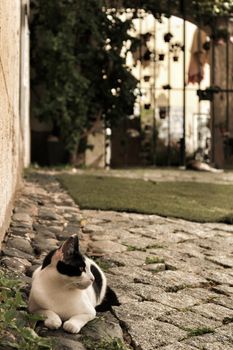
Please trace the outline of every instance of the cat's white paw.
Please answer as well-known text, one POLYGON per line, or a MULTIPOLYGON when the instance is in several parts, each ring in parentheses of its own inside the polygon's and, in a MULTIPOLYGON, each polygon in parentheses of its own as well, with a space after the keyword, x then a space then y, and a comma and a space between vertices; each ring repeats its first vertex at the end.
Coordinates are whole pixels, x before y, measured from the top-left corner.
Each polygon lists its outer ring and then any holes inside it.
POLYGON ((47 328, 52 329, 57 329, 61 327, 62 323, 62 322, 58 315, 57 317, 53 316, 54 317, 50 317, 46 319, 45 319, 44 323, 47 328))
POLYGON ((78 324, 77 322, 68 320, 69 321, 66 321, 63 325, 63 329, 68 332, 71 333, 79 333, 79 332, 81 328, 78 324))

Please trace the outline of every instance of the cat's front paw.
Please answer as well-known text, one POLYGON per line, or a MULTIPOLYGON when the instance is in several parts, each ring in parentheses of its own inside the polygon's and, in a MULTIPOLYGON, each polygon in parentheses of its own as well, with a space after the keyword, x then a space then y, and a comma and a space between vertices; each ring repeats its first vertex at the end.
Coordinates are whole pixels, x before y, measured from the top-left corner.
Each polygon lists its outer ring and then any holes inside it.
POLYGON ((44 323, 47 328, 52 329, 57 329, 61 327, 62 323, 61 318, 60 320, 59 316, 52 316, 54 317, 50 317, 46 319, 45 319, 44 323))
POLYGON ((78 322, 71 321, 70 320, 66 321, 63 325, 63 329, 66 331, 70 333, 79 333, 79 332, 81 328, 77 323, 78 322))

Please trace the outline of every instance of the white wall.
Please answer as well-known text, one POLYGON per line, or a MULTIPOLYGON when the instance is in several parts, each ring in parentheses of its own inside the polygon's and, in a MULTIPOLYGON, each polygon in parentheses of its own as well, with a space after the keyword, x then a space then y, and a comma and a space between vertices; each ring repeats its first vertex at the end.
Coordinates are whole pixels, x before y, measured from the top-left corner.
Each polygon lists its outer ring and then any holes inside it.
MULTIPOLYGON (((21 45, 21 29, 21 0, 1 0, 0 3, 0 243, 4 234, 9 222, 13 199, 20 182, 21 172, 23 164, 24 152, 23 138, 25 125, 21 123, 20 108, 20 89, 22 76, 21 75, 21 61, 20 57, 21 45)), ((25 116, 27 107, 25 105, 25 116)))
POLYGON ((30 117, 29 113, 30 95, 30 76, 29 78, 30 70, 30 52, 29 45, 30 41, 29 24, 29 13, 30 9, 29 0, 21 0, 22 4, 21 11, 21 76, 20 99, 20 112, 21 128, 23 143, 23 163, 26 168, 30 163, 30 117))

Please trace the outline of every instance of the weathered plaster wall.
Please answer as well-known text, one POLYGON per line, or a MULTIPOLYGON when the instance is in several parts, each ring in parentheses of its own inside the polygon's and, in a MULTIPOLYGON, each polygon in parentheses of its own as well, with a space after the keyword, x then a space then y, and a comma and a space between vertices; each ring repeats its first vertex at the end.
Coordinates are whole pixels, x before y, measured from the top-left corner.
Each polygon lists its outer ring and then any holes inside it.
POLYGON ((11 210, 11 205, 19 182, 21 170, 23 162, 23 151, 22 134, 20 122, 20 84, 21 78, 20 69, 21 65, 20 56, 20 52, 21 0, 1 0, 0 3, 0 244, 8 224, 11 210))
POLYGON ((29 113, 30 109, 29 107, 30 103, 30 46, 29 48, 30 40, 29 24, 30 4, 30 0, 21 0, 21 57, 20 62, 21 66, 20 83, 20 118, 21 130, 23 145, 23 163, 26 168, 30 163, 30 117, 29 113))
MULTIPOLYGON (((220 87, 222 89, 231 90, 228 94, 224 92, 214 94, 214 97, 212 105, 212 135, 213 139, 212 150, 213 161, 216 166, 220 168, 233 168, 233 92, 233 46, 230 40, 228 43, 216 44, 214 48, 214 58, 212 64, 212 85, 220 87)), ((220 29, 223 28, 227 28, 232 38, 233 35, 233 25, 231 21, 227 24, 226 22, 221 23, 220 18, 218 25, 220 29)))

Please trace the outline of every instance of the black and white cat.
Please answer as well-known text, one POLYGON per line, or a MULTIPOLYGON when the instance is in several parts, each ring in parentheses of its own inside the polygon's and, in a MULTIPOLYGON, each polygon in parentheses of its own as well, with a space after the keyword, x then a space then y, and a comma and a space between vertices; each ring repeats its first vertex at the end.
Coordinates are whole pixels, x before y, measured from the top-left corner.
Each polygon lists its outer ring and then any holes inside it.
POLYGON ((64 320, 63 327, 65 331, 72 333, 78 333, 82 327, 96 316, 96 311, 105 311, 111 308, 112 305, 119 305, 116 294, 107 285, 106 277, 101 269, 94 261, 80 253, 78 236, 71 236, 71 237, 63 243, 61 247, 50 252, 45 258, 42 265, 33 272, 32 285, 29 298, 29 311, 33 313, 37 313, 41 315, 45 318, 44 323, 47 328, 54 329, 58 329, 64 320))

